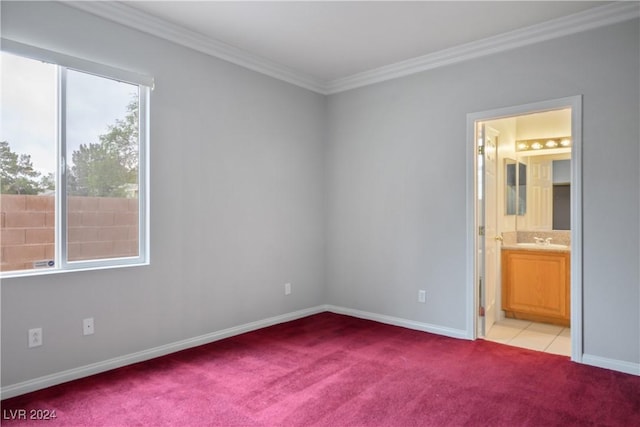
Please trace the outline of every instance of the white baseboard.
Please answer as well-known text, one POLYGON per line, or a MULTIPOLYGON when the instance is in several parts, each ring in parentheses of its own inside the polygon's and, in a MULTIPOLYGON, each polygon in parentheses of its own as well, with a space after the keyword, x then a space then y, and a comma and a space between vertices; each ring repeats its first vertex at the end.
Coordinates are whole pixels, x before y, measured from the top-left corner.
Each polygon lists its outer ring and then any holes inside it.
POLYGON ((385 315, 337 306, 331 305, 325 305, 326 311, 379 322, 383 323, 431 333, 459 339, 468 339, 468 335, 466 330, 454 329, 406 319, 385 315))
POLYGON ((219 331, 184 340, 99 362, 40 377, 1 388, 0 395, 2 399, 6 399, 70 381, 86 377, 135 363, 145 361, 179 351, 217 341, 226 338, 277 324, 305 317, 326 311, 325 306, 317 306, 233 327, 219 331))
MULTIPOLYGON (((332 305, 322 305, 289 313, 253 322, 138 352, 48 375, 0 388, 0 395, 2 399, 6 399, 70 381, 173 353, 182 350, 206 344, 237 335, 281 323, 294 320, 327 311, 334 313, 355 317, 459 339, 468 339, 467 330, 449 328, 401 318, 332 305)), ((640 376, 640 363, 634 363, 585 354, 582 358, 582 364, 609 369, 621 372, 640 376)))
POLYGON ((587 354, 582 354, 582 363, 588 365, 612 370, 634 375, 640 376, 640 363, 636 363, 601 357, 587 354))
POLYGON ((6 399, 85 377, 173 353, 179 351, 213 342, 226 338, 281 323, 301 318, 326 311, 374 321, 455 338, 467 339, 466 331, 438 326, 380 314, 331 305, 318 306, 245 324, 192 338, 91 364, 40 377, 0 388, 0 395, 2 399, 6 399))

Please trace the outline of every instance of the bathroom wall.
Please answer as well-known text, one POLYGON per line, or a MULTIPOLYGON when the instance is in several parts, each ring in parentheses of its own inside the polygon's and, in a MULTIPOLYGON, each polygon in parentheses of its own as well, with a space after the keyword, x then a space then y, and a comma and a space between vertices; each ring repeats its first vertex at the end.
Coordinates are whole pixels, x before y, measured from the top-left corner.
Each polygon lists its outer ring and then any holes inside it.
POLYGON ((506 206, 506 175, 505 171, 507 159, 514 162, 517 157, 515 147, 515 143, 517 136, 517 118, 506 118, 504 119, 492 120, 486 123, 487 126, 491 126, 499 132, 498 143, 497 166, 498 176, 496 188, 498 204, 497 210, 498 216, 498 230, 504 234, 508 240, 513 236, 515 236, 517 217, 516 215, 507 215, 506 206))
POLYGON ((516 140, 524 140, 540 138, 562 137, 571 135, 571 109, 564 109, 551 112, 547 112, 516 117, 516 140))
MULTIPOLYGON (((530 156, 528 152, 516 152, 515 143, 520 140, 539 139, 567 136, 571 136, 571 109, 558 110, 524 115, 488 121, 485 123, 500 132, 498 155, 498 194, 499 229, 506 234, 507 241, 515 243, 517 235, 511 233, 517 230, 523 231, 532 230, 551 230, 552 206, 552 184, 550 180, 548 190, 549 222, 546 226, 540 227, 532 216, 534 215, 535 201, 531 188, 527 188, 527 212, 523 215, 506 215, 506 202, 505 163, 507 159, 528 165, 528 174, 531 175, 533 163, 539 162, 542 157, 536 156, 530 156)), ((568 237, 565 232, 561 232, 557 237, 563 241, 567 241, 568 237)), ((567 164, 565 172, 565 182, 570 182, 570 175, 567 164)), ((558 157, 570 159, 570 154, 565 154, 558 157)), ((552 164, 549 162, 549 171, 552 172, 552 164)), ((521 233, 520 237, 529 236, 521 233)), ((552 235, 555 233, 548 233, 544 235, 552 235)), ((557 176, 552 173, 553 179, 557 176)))

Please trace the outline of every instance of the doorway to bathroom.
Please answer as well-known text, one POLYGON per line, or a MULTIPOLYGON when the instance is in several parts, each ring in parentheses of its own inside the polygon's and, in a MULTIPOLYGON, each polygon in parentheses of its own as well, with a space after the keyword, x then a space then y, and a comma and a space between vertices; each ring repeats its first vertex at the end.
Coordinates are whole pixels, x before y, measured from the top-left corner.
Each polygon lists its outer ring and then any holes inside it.
POLYGON ((467 160, 468 242, 467 268, 468 286, 468 330, 471 339, 481 338, 553 353, 570 355, 573 361, 581 361, 582 337, 581 169, 581 96, 571 97, 469 114, 467 118, 468 150, 467 160))

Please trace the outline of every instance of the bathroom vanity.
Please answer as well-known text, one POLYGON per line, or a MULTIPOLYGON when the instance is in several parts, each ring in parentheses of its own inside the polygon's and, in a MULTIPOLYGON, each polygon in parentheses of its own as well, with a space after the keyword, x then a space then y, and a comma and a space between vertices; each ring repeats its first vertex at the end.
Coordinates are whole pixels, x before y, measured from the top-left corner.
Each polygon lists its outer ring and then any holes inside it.
POLYGON ((502 308, 505 312, 506 317, 569 326, 570 318, 570 251, 568 246, 559 245, 515 244, 502 247, 502 308))

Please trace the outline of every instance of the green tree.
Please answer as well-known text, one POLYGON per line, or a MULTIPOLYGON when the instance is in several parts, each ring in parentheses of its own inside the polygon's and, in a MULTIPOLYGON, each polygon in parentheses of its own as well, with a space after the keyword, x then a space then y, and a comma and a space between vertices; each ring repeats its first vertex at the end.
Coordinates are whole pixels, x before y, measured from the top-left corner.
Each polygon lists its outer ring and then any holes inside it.
POLYGON ((40 179, 39 184, 43 191, 50 190, 55 190, 55 177, 54 173, 48 173, 47 175, 43 175, 40 179))
POLYGON ((114 125, 109 125, 107 133, 99 136, 99 142, 80 145, 79 149, 72 153, 72 165, 68 178, 68 191, 70 195, 101 197, 125 197, 130 196, 131 188, 137 186, 138 178, 138 103, 135 98, 127 105, 127 113, 124 119, 117 119, 114 125))
POLYGON ((0 141, 0 163, 1 167, 0 186, 0 192, 3 194, 27 194, 32 195, 40 193, 43 189, 38 180, 41 174, 39 171, 34 170, 30 155, 24 154, 19 154, 12 151, 8 141, 0 141))

